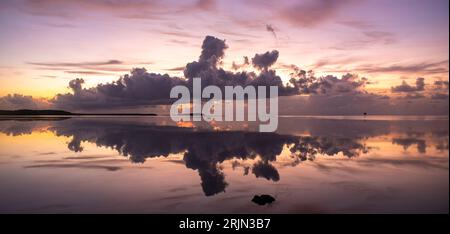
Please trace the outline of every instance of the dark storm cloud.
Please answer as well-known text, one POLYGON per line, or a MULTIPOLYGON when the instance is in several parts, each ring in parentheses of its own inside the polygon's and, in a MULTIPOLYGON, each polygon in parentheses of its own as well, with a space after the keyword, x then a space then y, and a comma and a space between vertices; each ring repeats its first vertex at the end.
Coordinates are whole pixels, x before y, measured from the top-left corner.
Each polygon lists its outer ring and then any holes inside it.
MULTIPOLYGON (((295 87, 285 85, 275 71, 268 68, 277 61, 278 55, 278 51, 273 51, 255 55, 253 59, 253 64, 263 70, 258 74, 251 72, 235 72, 227 71, 220 67, 222 59, 225 55, 225 51, 228 47, 225 41, 208 35, 203 41, 201 53, 198 60, 187 64, 184 68, 184 78, 172 77, 166 74, 149 73, 145 69, 141 68, 134 69, 128 74, 115 81, 110 83, 100 84, 91 88, 83 88, 84 79, 77 79, 70 81, 69 86, 72 90, 72 93, 62 94, 58 94, 51 101, 57 108, 70 109, 83 109, 102 108, 114 106, 134 106, 146 104, 159 104, 170 103, 169 95, 171 88, 177 85, 184 85, 188 87, 192 87, 192 78, 197 77, 202 78, 202 85, 216 85, 223 89, 226 86, 233 86, 238 85, 245 86, 249 85, 254 86, 279 86, 279 95, 294 95, 298 93, 295 87)), ((249 59, 245 56, 243 66, 249 64, 249 59)), ((58 65, 66 65, 77 66, 82 64, 70 64, 55 64, 58 65)), ((175 69, 181 71, 181 67, 175 69)), ((95 63, 97 66, 101 63, 95 63)))
MULTIPOLYGON (((244 57, 243 64, 233 64, 231 72, 222 68, 222 60, 228 47, 225 41, 212 36, 206 36, 203 41, 200 54, 198 60, 188 63, 183 67, 179 67, 167 70, 174 71, 183 71, 184 77, 175 77, 164 74, 152 73, 143 68, 135 68, 131 72, 110 83, 104 83, 88 88, 83 87, 85 81, 79 78, 69 81, 69 87, 72 93, 58 94, 49 101, 52 107, 75 111, 93 109, 103 109, 113 107, 131 107, 156 104, 169 104, 175 100, 169 98, 170 91, 174 86, 183 85, 192 90, 192 80, 195 76, 201 79, 203 87, 214 84, 223 90, 225 86, 278 86, 279 96, 289 96, 301 94, 309 94, 308 103, 315 103, 312 109, 322 108, 326 113, 345 113, 349 110, 367 112, 367 108, 383 108, 389 104, 389 97, 368 93, 364 87, 370 82, 364 77, 348 73, 340 77, 329 75, 317 76, 311 71, 306 71, 295 65, 284 66, 292 71, 289 82, 284 82, 272 67, 278 59, 279 52, 275 50, 255 54, 251 62, 258 70, 254 72, 240 71, 235 70, 247 66, 250 62, 248 57, 244 57)), ((32 63, 38 67, 42 66, 57 69, 91 66, 98 70, 118 69, 109 65, 119 65, 124 63, 118 60, 71 63, 32 63)), ((30 97, 14 97, 8 96, 0 99, 0 108, 11 109, 10 103, 20 104, 19 100, 23 99, 23 107, 34 108, 33 102, 24 100, 34 100, 30 97)), ((405 83, 396 87, 392 87, 392 92, 399 92, 414 93, 424 91, 425 84, 423 78, 419 78, 414 86, 405 83)), ((448 92, 437 90, 434 99, 443 99, 448 92)), ((436 82, 435 87, 446 87, 446 82, 436 82)), ((432 94, 427 94, 430 98, 432 94)), ((412 95, 409 99, 413 100, 412 95)))
POLYGON ((111 83, 101 84, 89 89, 82 88, 83 79, 76 79, 69 82, 69 86, 74 93, 62 94, 57 95, 51 101, 57 108, 70 109, 83 109, 102 108, 110 106, 132 106, 152 103, 153 101, 168 100, 171 88, 177 85, 185 84, 185 81, 179 78, 171 77, 166 74, 164 75, 147 72, 144 68, 140 69, 134 69, 128 74, 111 83))
POLYGON ((186 78, 193 78, 198 76, 202 73, 209 73, 205 75, 213 75, 212 73, 217 70, 217 63, 225 56, 225 50, 229 47, 225 44, 225 40, 221 40, 217 38, 210 36, 206 36, 202 44, 202 50, 200 56, 198 60, 187 64, 185 69, 184 74, 186 78))
POLYGON ((267 69, 277 61, 279 54, 280 53, 276 50, 275 50, 261 54, 255 54, 255 55, 252 59, 252 64, 257 68, 262 70, 263 69, 267 69))
POLYGON ((225 50, 229 47, 225 44, 225 40, 223 40, 210 36, 206 36, 202 44, 202 50, 201 54, 199 58, 199 62, 210 62, 214 64, 215 65, 217 61, 224 57, 225 53, 225 50))
MULTIPOLYGON (((273 51, 260 54, 256 54, 252 61, 255 66, 260 68, 261 72, 257 74, 253 72, 235 72, 227 71, 222 68, 218 67, 228 47, 225 43, 225 41, 207 35, 202 46, 202 51, 198 61, 195 61, 187 64, 184 74, 190 84, 193 77, 198 77, 202 79, 202 85, 216 85, 223 89, 226 86, 234 86, 238 85, 245 86, 279 86, 279 95, 293 95, 298 93, 294 87, 284 85, 280 77, 276 74, 275 70, 270 70, 269 67, 278 59, 278 51, 273 51)), ((248 63, 248 59, 244 58, 244 64, 248 63)))
POLYGON ((391 89, 392 92, 405 92, 405 93, 409 92, 413 92, 424 91, 425 89, 425 83, 424 78, 420 78, 420 77, 416 79, 416 82, 415 86, 411 85, 410 85, 404 81, 403 81, 401 85, 393 87, 391 89))

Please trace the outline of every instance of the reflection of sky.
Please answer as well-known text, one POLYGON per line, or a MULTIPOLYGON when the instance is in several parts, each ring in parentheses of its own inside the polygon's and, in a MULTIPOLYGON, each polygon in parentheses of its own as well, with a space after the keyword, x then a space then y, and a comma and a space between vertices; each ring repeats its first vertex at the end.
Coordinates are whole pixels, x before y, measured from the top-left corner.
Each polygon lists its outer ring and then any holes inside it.
POLYGON ((372 90, 388 90, 391 86, 400 84, 403 78, 410 79, 412 83, 416 77, 425 75, 431 79, 448 79, 448 1, 443 0, 421 1, 297 1, 277 1, 273 3, 257 1, 164 1, 113 1, 66 1, 62 3, 50 0, 38 1, 6 1, 0 3, 0 82, 0 96, 10 93, 21 93, 29 95, 49 97, 66 90, 68 80, 81 76, 87 80, 87 86, 116 79, 133 67, 145 67, 152 71, 181 75, 181 71, 174 69, 196 59, 199 53, 200 44, 205 35, 213 35, 225 39, 230 46, 223 65, 230 68, 232 61, 241 62, 243 57, 273 49, 280 50, 279 70, 285 80, 288 74, 283 72, 282 65, 295 64, 303 68, 313 69, 320 73, 338 73, 354 71, 375 79, 368 88, 372 90), (359 68, 373 65, 372 69, 400 64, 406 67, 446 61, 447 71, 435 74, 416 70, 368 72, 359 68), (43 68, 30 63, 77 63, 82 65, 68 67, 60 66, 43 68), (103 66, 93 66, 84 63, 98 62, 119 59, 123 64, 103 66), (271 25, 276 35, 268 31, 266 25, 271 25))
POLYGON ((59 121, 0 121, 0 176, 1 191, 0 210, 11 212, 86 212, 219 212, 448 212, 448 120, 420 121, 366 121, 332 120, 335 131, 324 131, 331 123, 321 119, 296 119, 296 125, 282 118, 280 133, 196 131, 191 129, 182 129, 129 119, 112 120, 83 118, 59 121), (268 207, 258 207, 249 201, 256 194, 270 194, 276 198, 276 202, 268 207))

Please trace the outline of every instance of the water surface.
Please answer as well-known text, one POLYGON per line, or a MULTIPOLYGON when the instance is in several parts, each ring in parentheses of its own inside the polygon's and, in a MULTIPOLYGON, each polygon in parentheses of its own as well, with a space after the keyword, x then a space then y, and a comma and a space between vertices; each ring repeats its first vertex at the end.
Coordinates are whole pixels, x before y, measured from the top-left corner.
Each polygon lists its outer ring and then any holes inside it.
POLYGON ((184 122, 176 123, 165 117, 48 117, 0 117, 0 213, 260 213, 448 213, 449 187, 449 148, 448 117, 436 116, 421 117, 389 116, 349 117, 337 116, 281 116, 277 133, 257 133, 257 123, 198 123, 184 122), (269 194, 276 200, 268 205, 259 205, 252 202, 253 195, 269 194))

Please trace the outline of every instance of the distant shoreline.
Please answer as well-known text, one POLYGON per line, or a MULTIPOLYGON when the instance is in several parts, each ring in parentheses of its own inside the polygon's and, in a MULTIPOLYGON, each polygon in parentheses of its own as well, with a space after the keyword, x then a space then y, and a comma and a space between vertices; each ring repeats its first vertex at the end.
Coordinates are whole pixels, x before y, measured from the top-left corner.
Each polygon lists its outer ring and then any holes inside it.
POLYGON ((17 116, 49 116, 49 115, 54 116, 157 116, 157 114, 151 113, 74 113, 62 110, 34 110, 23 109, 19 110, 0 110, 0 116, 2 115, 17 116))

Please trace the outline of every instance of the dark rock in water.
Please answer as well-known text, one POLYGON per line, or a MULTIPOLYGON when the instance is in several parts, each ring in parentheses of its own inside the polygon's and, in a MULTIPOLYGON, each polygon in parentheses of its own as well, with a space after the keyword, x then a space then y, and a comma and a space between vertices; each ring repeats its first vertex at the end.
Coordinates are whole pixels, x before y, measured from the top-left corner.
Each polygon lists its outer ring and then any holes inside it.
POLYGON ((362 114, 365 116, 368 114, 365 112, 362 114))
POLYGON ((264 194, 259 196, 257 195, 255 195, 251 201, 259 205, 263 205, 270 204, 275 201, 275 198, 269 195, 264 194))

